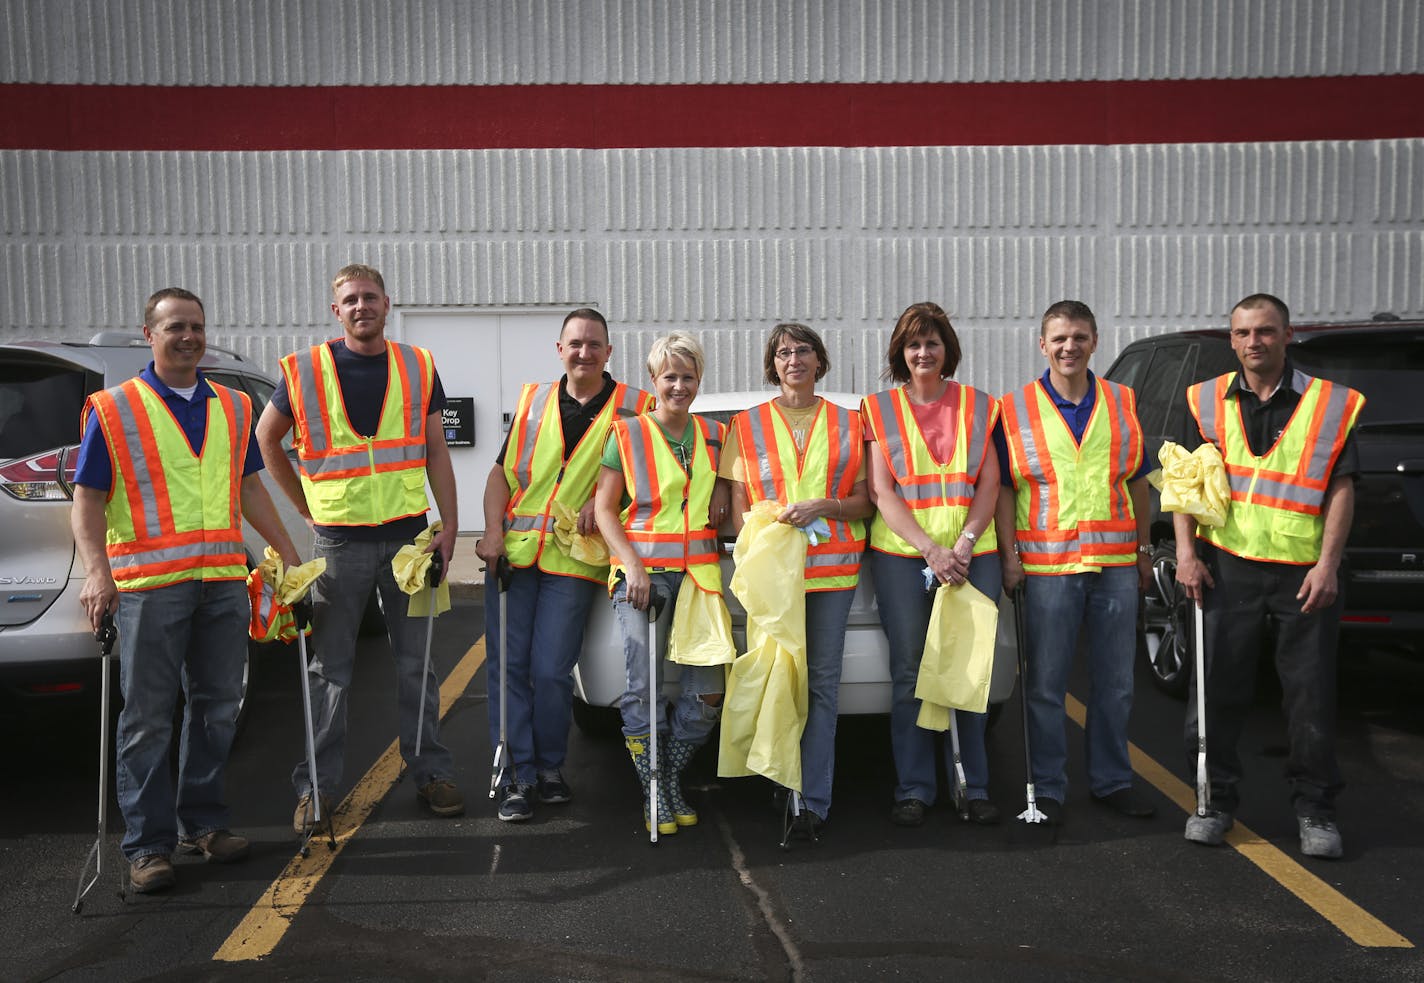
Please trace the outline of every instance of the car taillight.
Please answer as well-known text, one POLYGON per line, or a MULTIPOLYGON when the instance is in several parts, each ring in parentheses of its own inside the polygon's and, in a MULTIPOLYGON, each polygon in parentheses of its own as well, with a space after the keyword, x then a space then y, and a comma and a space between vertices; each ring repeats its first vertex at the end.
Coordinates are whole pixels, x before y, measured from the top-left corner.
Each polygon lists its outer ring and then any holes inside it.
POLYGON ((72 501, 72 482, 74 475, 74 460, 77 456, 77 448, 66 448, 49 451, 29 458, 15 460, 0 466, 0 489, 14 498, 24 501, 72 501))

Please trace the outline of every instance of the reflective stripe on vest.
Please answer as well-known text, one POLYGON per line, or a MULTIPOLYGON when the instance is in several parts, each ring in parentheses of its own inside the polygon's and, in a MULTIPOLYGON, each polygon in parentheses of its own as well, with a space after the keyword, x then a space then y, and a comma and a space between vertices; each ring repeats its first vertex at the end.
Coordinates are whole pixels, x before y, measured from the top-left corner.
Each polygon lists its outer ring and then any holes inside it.
POLYGON ((161 396, 139 377, 89 398, 106 437, 115 479, 106 507, 106 549, 117 588, 126 591, 148 589, 191 580, 243 580, 247 572, 242 533, 240 486, 252 423, 251 403, 246 394, 209 382, 215 396, 206 400, 207 422, 201 453, 195 455, 186 435, 161 396))
POLYGON ((575 560, 547 538, 556 526, 551 511, 555 498, 577 513, 592 496, 600 468, 605 439, 614 419, 635 416, 649 409, 654 398, 646 392, 619 383, 565 461, 558 383, 524 385, 511 426, 503 470, 511 493, 504 520, 506 552, 512 565, 519 567, 537 566, 546 572, 601 581, 607 576, 607 567, 595 567, 575 560))
POLYGON ((1236 376, 1235 371, 1188 388, 1188 404, 1204 437, 1221 450, 1231 491, 1231 502, 1224 527, 1198 529, 1198 536, 1230 552, 1246 558, 1296 564, 1314 564, 1319 558, 1324 526, 1322 511, 1333 468, 1365 402, 1363 395, 1345 386, 1309 376, 1295 369, 1289 385, 1301 398, 1285 428, 1265 455, 1254 456, 1247 441, 1238 397, 1227 395, 1236 376))
MULTIPOLYGON (((647 566, 686 570, 701 590, 721 593, 720 550, 716 531, 710 524, 709 510, 725 427, 721 423, 692 415, 694 446, 691 461, 691 475, 684 471, 658 424, 647 415, 614 422, 612 431, 618 447, 629 501, 620 517, 631 546, 647 566)), ((611 588, 622 565, 614 556, 609 583, 611 588)))
MULTIPOLYGON (((864 434, 860 415, 822 400, 807 436, 805 452, 799 451, 784 415, 773 399, 736 416, 731 425, 736 429, 750 504, 769 499, 786 504, 811 498, 845 498, 852 493, 863 458, 864 434)), ((807 550, 804 587, 807 591, 852 588, 857 584, 866 541, 864 521, 826 518, 831 537, 807 550)))
POLYGON ((323 525, 378 525, 400 518, 423 514, 429 509, 425 491, 426 439, 425 422, 434 385, 434 358, 424 349, 387 341, 388 373, 386 391, 375 436, 367 437, 356 433, 347 414, 330 347, 326 343, 282 358, 280 365, 287 384, 296 431, 295 439, 303 488, 314 522, 323 525))
MULTIPOLYGON (((948 462, 937 462, 924 437, 903 386, 866 397, 861 404, 868 439, 872 436, 896 483, 896 491, 923 530, 938 544, 951 549, 962 532, 998 413, 996 401, 978 389, 949 382, 958 389, 958 413, 953 455, 948 462)), ((871 522, 870 546, 878 551, 916 557, 920 552, 890 529, 878 512, 871 522)), ((991 522, 974 545, 973 555, 992 553, 998 548, 994 527, 991 522)))
POLYGON ((1015 484, 1016 540, 1025 571, 1034 575, 1088 572, 1106 567, 1136 563, 1137 525, 1127 482, 1141 466, 1144 452, 1143 437, 1135 410, 1135 394, 1128 388, 1097 377, 1094 405, 1080 445, 1040 379, 1001 399, 1003 425, 1015 484))

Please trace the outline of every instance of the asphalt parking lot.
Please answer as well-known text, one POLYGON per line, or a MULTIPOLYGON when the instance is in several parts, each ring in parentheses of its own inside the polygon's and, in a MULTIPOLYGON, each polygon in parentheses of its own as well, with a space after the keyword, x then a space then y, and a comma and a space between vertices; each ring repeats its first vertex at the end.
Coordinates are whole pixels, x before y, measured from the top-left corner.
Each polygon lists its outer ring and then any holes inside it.
MULTIPOLYGON (((786 980, 1424 980, 1424 907, 1417 902, 1424 869, 1424 671, 1385 659, 1342 671, 1340 748, 1349 787, 1341 804, 1347 856, 1337 863, 1301 860, 1281 776, 1285 741, 1278 712, 1267 700, 1256 708, 1242 746, 1248 777, 1235 845, 1210 851, 1182 841, 1181 704, 1140 683, 1133 726, 1139 771, 1160 812, 1152 821, 1121 819, 1072 790, 1061 830, 1009 822, 994 828, 969 827, 941 807, 917 830, 888 823, 893 776, 885 718, 843 718, 833 813, 824 841, 782 852, 771 787, 760 779, 717 780, 710 755, 699 759, 691 782, 704 822, 651 848, 642 829, 635 778, 620 741, 573 735, 568 773, 576 798, 567 806, 545 806, 526 825, 500 824, 487 797, 489 765, 480 606, 467 598, 439 622, 434 655, 451 704, 441 733, 454 750, 469 810, 463 819, 437 820, 424 813, 387 753, 396 729, 384 641, 363 642, 351 705, 353 723, 338 846, 299 859, 289 825, 293 799, 287 776, 301 751, 301 706, 294 654, 269 652, 228 774, 236 828, 255 840, 252 859, 232 868, 179 860, 179 886, 164 896, 117 898, 117 872, 94 887, 80 916, 70 913, 76 878, 95 831, 96 719, 91 713, 0 723, 4 809, 0 811, 0 904, 5 912, 0 977, 7 980, 168 979, 786 980)), ((990 735, 993 797, 1007 815, 1023 809, 1022 743, 1016 696, 990 735)), ((109 871, 117 870, 120 821, 112 815, 107 839, 109 871)), ((1070 778, 1081 775, 1081 734, 1073 730, 1070 778)))

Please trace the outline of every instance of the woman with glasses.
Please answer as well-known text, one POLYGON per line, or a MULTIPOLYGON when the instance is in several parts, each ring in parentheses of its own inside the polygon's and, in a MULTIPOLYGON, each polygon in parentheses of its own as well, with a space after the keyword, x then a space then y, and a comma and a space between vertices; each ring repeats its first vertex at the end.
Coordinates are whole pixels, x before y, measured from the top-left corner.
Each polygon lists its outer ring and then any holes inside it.
POLYGON ((620 702, 626 744, 643 787, 645 824, 665 836, 697 823, 699 816, 683 796, 680 777, 698 747, 705 743, 720 714, 725 672, 722 666, 681 666, 680 693, 675 702, 664 699, 660 677, 654 684, 658 701, 650 704, 648 606, 655 595, 671 609, 686 576, 698 589, 721 595, 717 525, 727 512, 727 488, 717 473, 725 426, 689 413, 702 379, 704 358, 701 346, 693 336, 675 331, 654 341, 647 363, 657 402, 650 414, 617 420, 610 429, 595 494, 595 515, 611 554, 610 591, 623 638, 628 686, 620 702), (650 806, 651 740, 658 740, 659 794, 655 810, 650 806))
MULTIPOLYGON (((934 599, 935 585, 968 583, 996 602, 1002 587, 993 523, 1000 473, 991 434, 998 413, 996 401, 981 391, 952 381, 961 357, 959 342, 947 315, 938 305, 924 301, 905 309, 892 331, 885 374, 900 385, 863 400, 871 499, 879 510, 871 526, 867 563, 890 649, 892 749, 898 777, 891 822, 918 827, 936 798, 936 733, 916 726, 919 704, 914 693, 934 599)), ((987 799, 988 767, 984 744, 986 714, 957 713, 961 755, 966 777, 969 821, 985 826, 999 822, 999 812, 987 799)))
POLYGON ((865 547, 864 519, 872 510, 865 480, 862 424, 858 414, 820 398, 814 384, 825 376, 831 365, 823 342, 814 330, 796 322, 775 325, 764 349, 765 381, 780 388, 777 397, 737 415, 732 421, 720 474, 731 481, 733 527, 740 533, 744 513, 756 503, 767 499, 785 505, 777 520, 803 528, 823 518, 830 534, 807 550, 805 565, 808 713, 800 744, 803 789, 795 821, 812 839, 829 814, 834 763, 834 745, 846 624, 865 547))

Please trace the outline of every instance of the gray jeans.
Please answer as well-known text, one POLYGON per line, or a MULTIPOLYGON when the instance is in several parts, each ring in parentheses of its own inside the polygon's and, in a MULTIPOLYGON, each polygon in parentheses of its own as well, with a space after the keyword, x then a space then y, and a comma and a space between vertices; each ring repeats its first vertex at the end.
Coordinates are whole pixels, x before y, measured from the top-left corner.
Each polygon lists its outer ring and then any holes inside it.
MULTIPOLYGON (((326 572, 314 584, 314 648, 308 671, 312 697, 318 778, 322 794, 334 796, 341 781, 347 721, 347 696, 353 671, 357 633, 373 584, 379 592, 396 667, 400 752, 418 788, 433 780, 453 778, 453 757, 438 740, 439 686, 433 670, 422 678, 427 621, 407 617, 408 597, 395 583, 390 560, 409 540, 369 542, 331 539, 317 534, 314 554, 327 560, 326 572), (419 711, 425 715, 420 756, 414 756, 419 711)), ((300 796, 312 787, 305 757, 293 771, 293 785, 300 796)))

